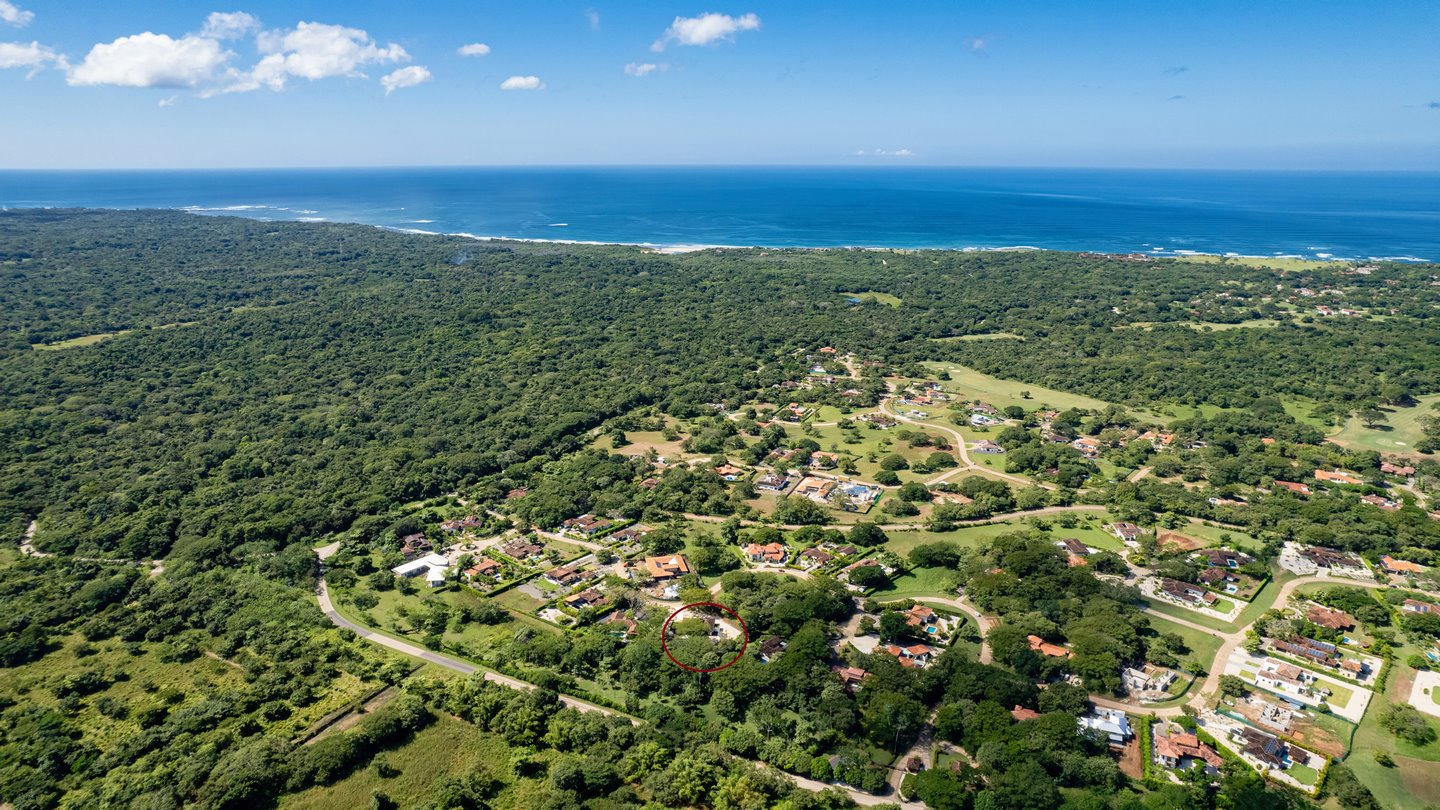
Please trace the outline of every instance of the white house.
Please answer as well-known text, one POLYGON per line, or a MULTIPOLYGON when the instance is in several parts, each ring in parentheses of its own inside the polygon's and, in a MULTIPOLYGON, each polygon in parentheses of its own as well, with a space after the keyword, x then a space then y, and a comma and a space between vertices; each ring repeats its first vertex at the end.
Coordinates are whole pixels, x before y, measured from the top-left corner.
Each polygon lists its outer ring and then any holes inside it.
POLYGON ((1122 711, 1113 709, 1097 708, 1090 713, 1077 718, 1078 725, 1082 731, 1091 730, 1098 732, 1107 738, 1110 743, 1122 746, 1132 733, 1126 714, 1122 711))
POLYGON ((402 564, 391 569, 394 575, 410 578, 423 576, 430 587, 437 587, 444 584, 450 565, 449 561, 442 555, 433 553, 402 564))

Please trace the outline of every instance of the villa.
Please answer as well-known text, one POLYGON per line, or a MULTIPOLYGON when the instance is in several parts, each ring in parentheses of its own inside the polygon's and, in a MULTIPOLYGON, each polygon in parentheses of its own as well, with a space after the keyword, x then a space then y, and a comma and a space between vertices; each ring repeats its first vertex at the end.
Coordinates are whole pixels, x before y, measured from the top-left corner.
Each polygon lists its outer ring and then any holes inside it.
POLYGON ((1077 718, 1077 722, 1081 731, 1094 731, 1102 735, 1113 745, 1123 745, 1132 735, 1132 731, 1128 722, 1128 718, 1123 711, 1098 707, 1090 713, 1077 718))
POLYGON ((450 564, 448 560, 442 555, 432 553, 425 556, 402 564, 391 569, 394 575, 407 578, 424 577, 429 587, 438 587, 445 584, 450 564))
POLYGON ((1073 653, 1067 648, 1047 642, 1042 638, 1033 634, 1027 636, 1027 642, 1030 650, 1038 652, 1047 657, 1062 657, 1067 659, 1072 657, 1073 653))
POLYGON ((996 443, 988 439, 977 442, 974 447, 974 452, 982 454, 1003 454, 1005 451, 1003 447, 996 443))
POLYGON ((778 542, 774 542, 764 545, 753 543, 748 544, 743 550, 746 556, 750 561, 758 563, 781 564, 785 561, 787 554, 785 546, 778 542))
POLYGON ((1328 471, 1321 469, 1316 469, 1313 474, 1317 481, 1347 485, 1359 485, 1364 482, 1357 476, 1351 473, 1343 471, 1328 471))
POLYGON ((1268 770, 1285 770, 1291 763, 1287 745, 1278 738, 1247 726, 1241 726, 1232 731, 1233 740, 1241 747, 1241 756, 1259 768, 1262 772, 1268 770))
POLYGON ((1202 587, 1167 577, 1160 579, 1158 594, 1180 604, 1190 606, 1212 606, 1218 601, 1218 597, 1202 587))
POLYGON ((1234 569, 1254 561, 1253 558, 1246 554, 1227 548, 1218 548, 1216 549, 1204 549, 1197 551, 1194 556, 1203 559, 1208 566, 1234 569))
POLYGON ((562 522, 561 526, 563 531, 588 537, 609 528, 612 524, 608 519, 598 518, 590 514, 586 514, 578 517, 568 519, 562 522))
POLYGON ((1313 493, 1311 489, 1307 484, 1294 482, 1275 480, 1274 484, 1293 493, 1307 496, 1313 493))
POLYGON ((502 576, 503 567, 500 563, 487 557, 482 557, 469 568, 465 569, 462 574, 468 582, 483 577, 499 582, 502 576))
POLYGON ((1379 559, 1379 563, 1382 570, 1388 574, 1405 575, 1422 573, 1425 569, 1425 567, 1413 562, 1401 560, 1397 560, 1387 555, 1382 555, 1379 559))
POLYGON ((1345 631, 1353 630, 1357 621, 1347 613, 1312 603, 1306 610, 1306 619, 1312 623, 1332 630, 1345 631))
POLYGON ((652 579, 664 581, 685 576, 691 572, 688 560, 681 554, 656 557, 646 557, 643 562, 646 571, 652 579))
POLYGON ((1124 542, 1136 542, 1142 534, 1141 528, 1134 524, 1126 522, 1117 522, 1106 527, 1109 532, 1124 542))
POLYGON ((800 552, 801 564, 805 569, 810 570, 827 564, 833 561, 835 557, 827 552, 818 548, 811 548, 800 552))
POLYGON ((1185 760, 1202 763, 1207 769, 1214 770, 1219 768, 1224 761, 1216 750, 1199 740, 1195 734, 1189 732, 1154 737, 1155 760, 1166 767, 1179 768, 1185 760))
POLYGON ((1264 668, 1255 677, 1256 683, 1261 687, 1291 694, 1301 695, 1309 692, 1315 676, 1296 666, 1278 661, 1270 658, 1264 668))

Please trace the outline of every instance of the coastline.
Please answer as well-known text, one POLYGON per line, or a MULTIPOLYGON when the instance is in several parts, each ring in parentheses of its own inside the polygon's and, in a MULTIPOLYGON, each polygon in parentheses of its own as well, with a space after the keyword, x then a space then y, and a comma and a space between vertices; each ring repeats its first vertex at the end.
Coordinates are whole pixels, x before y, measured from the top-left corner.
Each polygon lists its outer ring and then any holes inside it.
MULTIPOLYGON (((1322 263, 1391 262, 1409 264, 1429 264, 1436 260, 1415 256, 1339 256, 1326 252, 1310 254, 1277 251, 1271 254, 1160 248, 1143 245, 1126 250, 1105 249, 1098 247, 1044 247, 1028 245, 928 245, 910 246, 854 243, 818 245, 774 244, 735 244, 551 238, 472 233, 467 231, 442 231, 365 221, 349 218, 321 216, 319 210, 266 204, 240 204, 221 206, 182 206, 16 205, 0 204, 0 212, 15 210, 64 210, 165 211, 204 216, 231 216, 259 221, 348 224, 414 235, 452 237, 484 242, 508 242, 589 246, 637 247, 657 254, 674 255, 711 250, 798 250, 802 251, 855 250, 886 252, 1014 252, 1045 251, 1061 253, 1090 253, 1115 256, 1142 256, 1152 259, 1184 259, 1188 257, 1208 257, 1250 260, 1293 260, 1322 263), (266 216, 261 212, 284 212, 279 216, 266 216)), ((432 224, 434 219, 413 219, 408 224, 432 224)), ((545 227, 569 227, 568 223, 552 223, 545 227)))

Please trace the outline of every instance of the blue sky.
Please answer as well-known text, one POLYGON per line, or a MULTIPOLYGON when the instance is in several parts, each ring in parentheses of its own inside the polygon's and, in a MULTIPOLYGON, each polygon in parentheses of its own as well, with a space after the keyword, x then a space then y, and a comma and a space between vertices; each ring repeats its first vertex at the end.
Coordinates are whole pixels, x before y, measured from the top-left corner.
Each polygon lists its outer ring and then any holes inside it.
POLYGON ((12 168, 179 167, 493 164, 835 164, 1440 169, 1440 2, 1304 0, 1180 2, 809 2, 373 2, 90 2, 82 0, 0 0, 0 166, 12 168))

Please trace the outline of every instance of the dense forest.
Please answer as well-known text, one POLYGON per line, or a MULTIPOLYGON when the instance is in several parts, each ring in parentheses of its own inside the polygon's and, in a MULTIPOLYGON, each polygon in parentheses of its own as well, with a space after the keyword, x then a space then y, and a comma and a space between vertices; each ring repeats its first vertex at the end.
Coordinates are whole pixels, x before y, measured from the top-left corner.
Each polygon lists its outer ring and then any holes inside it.
MULTIPOLYGON (((1128 323, 1257 315, 1239 302, 1278 283, 1298 287, 1305 280, 1236 265, 1140 263, 1056 253, 885 253, 853 251, 706 251, 673 257, 630 248, 493 243, 395 233, 359 226, 259 222, 159 212, 0 211, 1 378, 7 395, 0 418, 0 525, 15 537, 38 515, 40 546, 141 558, 173 553, 198 558, 283 545, 342 529, 394 502, 429 497, 568 449, 582 432, 644 403, 681 415, 762 387, 764 369, 799 348, 833 344, 894 364, 948 358, 1011 377, 1130 402, 1246 403, 1261 395, 1292 392, 1347 410, 1378 399, 1385 384, 1419 392, 1440 390, 1440 333, 1428 324, 1436 291, 1423 268, 1404 267, 1411 318, 1366 318, 1210 332, 1183 327, 1112 329, 1128 323), (902 305, 846 304, 839 290, 880 289, 901 297, 902 305), (29 346, 130 330, 83 350, 33 351, 29 346), (937 337, 1006 332, 1024 340, 942 341, 937 337)), ((1353 296, 1398 297, 1394 287, 1356 276, 1353 296)))

